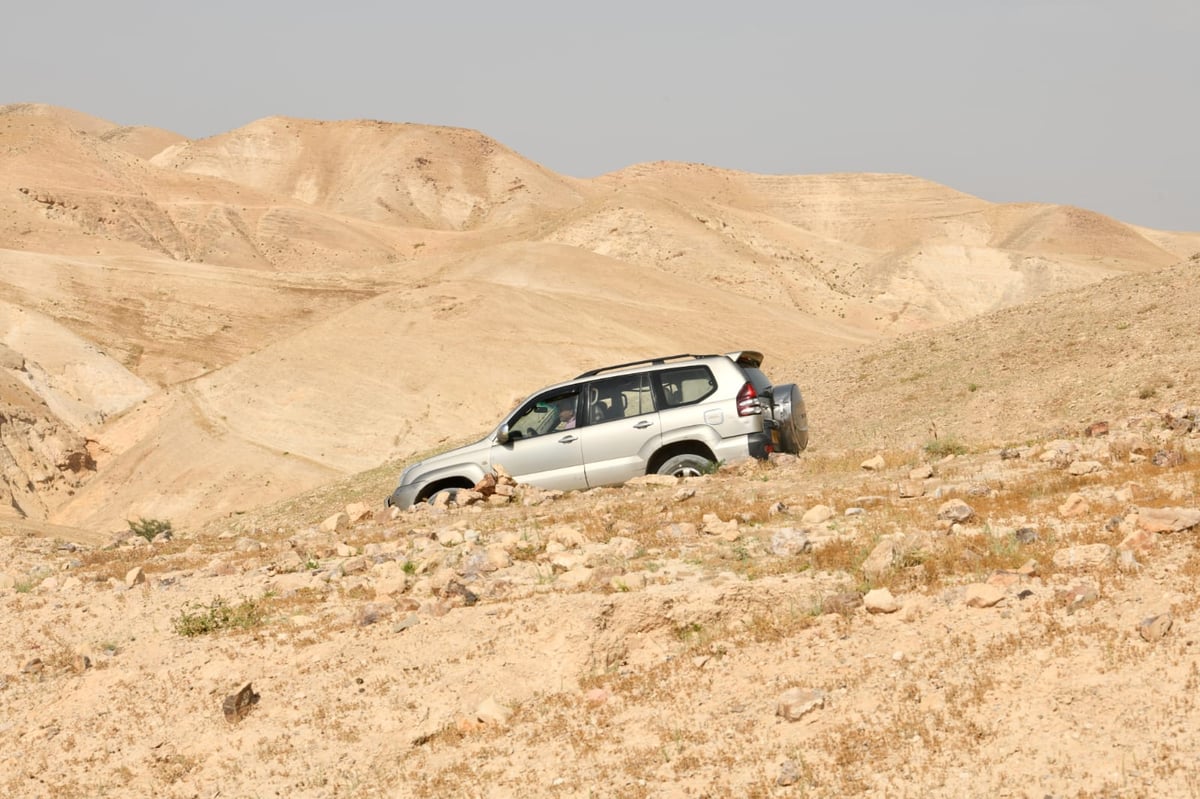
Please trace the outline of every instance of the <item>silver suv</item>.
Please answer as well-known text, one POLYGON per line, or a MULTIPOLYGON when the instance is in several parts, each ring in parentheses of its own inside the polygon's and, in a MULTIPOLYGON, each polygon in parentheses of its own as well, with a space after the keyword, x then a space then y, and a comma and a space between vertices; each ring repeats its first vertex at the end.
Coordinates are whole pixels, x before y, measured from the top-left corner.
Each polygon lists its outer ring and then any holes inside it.
POLYGON ((471 488, 499 464, 518 481, 543 488, 568 490, 620 484, 636 476, 654 473, 684 477, 704 474, 720 462, 748 457, 765 458, 773 452, 799 453, 808 442, 807 414, 802 396, 795 384, 774 386, 759 368, 764 357, 758 352, 742 351, 719 355, 676 355, 591 370, 571 380, 542 389, 519 404, 489 435, 475 443, 430 457, 406 468, 386 504, 404 509, 444 490, 471 488))

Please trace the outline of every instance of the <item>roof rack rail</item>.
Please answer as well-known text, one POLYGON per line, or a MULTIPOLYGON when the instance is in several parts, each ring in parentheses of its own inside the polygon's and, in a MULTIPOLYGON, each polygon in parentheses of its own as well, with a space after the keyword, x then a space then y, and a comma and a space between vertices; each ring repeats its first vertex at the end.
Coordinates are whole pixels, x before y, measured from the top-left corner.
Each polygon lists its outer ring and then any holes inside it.
POLYGON ((574 378, 576 380, 594 376, 601 373, 637 366, 661 364, 670 361, 680 359, 696 359, 710 357, 714 357, 710 355, 685 354, 687 353, 631 362, 598 368, 583 373, 574 378))

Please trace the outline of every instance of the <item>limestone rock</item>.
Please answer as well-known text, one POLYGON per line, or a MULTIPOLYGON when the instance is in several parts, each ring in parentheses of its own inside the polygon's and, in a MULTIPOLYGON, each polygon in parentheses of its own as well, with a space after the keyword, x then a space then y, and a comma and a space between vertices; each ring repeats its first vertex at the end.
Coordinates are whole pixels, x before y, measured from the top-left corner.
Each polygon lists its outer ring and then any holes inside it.
POLYGON ((863 606, 863 596, 855 592, 843 592, 826 596, 822 602, 822 613, 827 614, 836 613, 845 616, 849 616, 858 608, 863 606))
POLYGON ((1004 600, 1006 594, 1003 589, 991 584, 976 584, 967 585, 965 598, 965 602, 968 607, 979 608, 989 608, 1004 600))
POLYGON ((1200 509, 1175 508, 1139 508, 1137 523, 1140 528, 1149 532, 1162 533, 1170 533, 1183 531, 1200 525, 1200 509))
POLYGON ((951 499, 941 505, 938 510, 937 517, 940 520, 946 520, 959 523, 966 522, 974 516, 974 510, 964 501, 960 499, 951 499))
POLYGON ((835 511, 828 506, 819 504, 811 508, 803 514, 801 521, 805 524, 820 524, 827 521, 835 515, 835 511))
POLYGON ((1073 517, 1086 514, 1090 509, 1090 505, 1082 495, 1077 493, 1072 493, 1058 508, 1059 514, 1065 517, 1073 517))
POLYGON ((863 598, 864 606, 869 613, 876 614, 891 614, 900 609, 900 604, 887 588, 880 588, 869 591, 863 598))
POLYGON ((350 517, 343 511, 332 515, 326 518, 319 526, 319 530, 323 532, 341 532, 347 529, 350 523, 350 517))
POLYGON ((227 722, 235 723, 243 719, 249 712, 252 706, 259 702, 260 694, 253 691, 252 684, 248 682, 238 691, 226 697, 223 702, 222 709, 227 722))
POLYGON ((791 722, 797 721, 812 712, 824 706, 826 699, 824 692, 817 690, 809 690, 798 688, 790 688, 778 697, 776 707, 776 714, 791 722))
POLYGON ((1154 642, 1163 638, 1171 629, 1173 625, 1173 617, 1169 614, 1161 614, 1144 619, 1138 626, 1139 635, 1145 640, 1149 642, 1154 642))
POLYGON ((879 471, 885 468, 886 464, 883 456, 878 454, 873 457, 861 463, 861 468, 870 471, 879 471))
POLYGON ((1108 544, 1098 543, 1087 545, 1080 545, 1064 548, 1056 551, 1052 559, 1055 566, 1059 568, 1093 568, 1102 566, 1112 563, 1115 558, 1115 549, 1108 544))

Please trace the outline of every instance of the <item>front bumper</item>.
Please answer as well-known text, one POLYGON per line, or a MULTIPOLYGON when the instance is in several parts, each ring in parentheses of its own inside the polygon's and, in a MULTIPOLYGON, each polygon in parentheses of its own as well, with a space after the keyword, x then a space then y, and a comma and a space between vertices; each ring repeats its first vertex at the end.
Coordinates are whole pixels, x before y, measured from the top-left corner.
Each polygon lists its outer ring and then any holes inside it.
POLYGON ((386 500, 385 504, 390 507, 396 507, 402 510, 406 509, 413 505, 420 488, 420 484, 399 485, 386 500))

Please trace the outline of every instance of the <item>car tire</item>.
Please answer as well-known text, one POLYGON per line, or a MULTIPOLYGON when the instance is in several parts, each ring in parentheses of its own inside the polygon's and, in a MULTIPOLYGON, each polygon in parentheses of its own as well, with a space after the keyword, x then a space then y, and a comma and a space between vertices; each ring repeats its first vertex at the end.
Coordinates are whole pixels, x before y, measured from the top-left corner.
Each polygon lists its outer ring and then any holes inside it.
POLYGON ((430 505, 436 505, 438 496, 442 494, 447 494, 447 502, 454 502, 460 489, 458 488, 445 488, 434 492, 427 497, 426 503, 430 505))
POLYGON ((772 394, 772 409, 774 418, 779 427, 781 450, 791 454, 797 454, 806 448, 808 441, 807 419, 804 403, 798 387, 794 383, 774 387, 772 394))
POLYGON ((688 453, 675 456, 664 462, 657 471, 658 474, 679 477, 694 477, 710 473, 714 465, 713 461, 703 456, 688 453))

